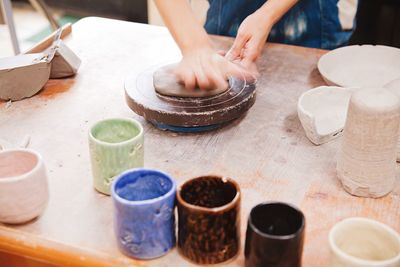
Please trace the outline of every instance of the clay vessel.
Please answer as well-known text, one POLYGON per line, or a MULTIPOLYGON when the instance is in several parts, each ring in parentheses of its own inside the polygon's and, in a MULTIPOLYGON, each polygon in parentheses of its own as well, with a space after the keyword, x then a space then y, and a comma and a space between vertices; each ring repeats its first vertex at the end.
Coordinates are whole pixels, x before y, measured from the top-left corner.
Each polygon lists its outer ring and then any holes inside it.
MULTIPOLYGON (((395 80, 394 80, 389 83, 385 85, 385 89, 386 89, 391 92, 395 94, 400 98, 400 78, 395 80)), ((400 160, 400 135, 399 133, 399 138, 397 146, 397 156, 396 156, 398 163, 400 160)), ((400 129, 399 130, 400 132, 400 129)))
POLYGON ((0 222, 12 224, 18 224, 27 222, 39 216, 44 210, 48 202, 49 196, 46 170, 44 164, 42 157, 38 153, 31 150, 23 149, 13 149, 9 150, 0 151, 0 222))
POLYGON ((400 101, 395 95, 383 89, 363 89, 356 92, 352 95, 349 106, 341 147, 339 151, 337 165, 337 174, 346 191, 353 195, 365 197, 380 197, 386 195, 393 189, 396 175, 396 149, 399 131, 400 113, 400 101))
POLYGON ((188 180, 177 189, 178 211, 178 248, 180 253, 190 261, 199 264, 212 264, 221 263, 233 258, 238 252, 240 244, 240 190, 238 185, 233 179, 217 176, 204 176, 188 180))
POLYGON ((301 266, 305 227, 305 218, 302 212, 298 209, 288 204, 279 202, 268 202, 257 205, 251 210, 248 221, 248 225, 246 234, 245 251, 245 267, 268 267, 266 266, 283 267, 287 266, 294 267, 301 266))
POLYGON ((115 181, 112 186, 112 195, 114 206, 114 227, 118 245, 121 251, 128 256, 140 259, 149 259, 159 257, 167 253, 176 244, 175 231, 175 217, 174 213, 176 189, 176 183, 174 179, 167 174, 157 170, 145 169, 132 169, 121 174, 115 181))
POLYGON ((92 126, 89 132, 89 145, 94 186, 96 190, 104 194, 110 195, 110 186, 113 180, 121 173, 129 169, 143 167, 144 161, 144 133, 143 128, 139 122, 133 119, 127 118, 114 118, 102 120, 92 126))
POLYGON ((297 108, 298 112, 298 116, 308 139, 316 145, 319 145, 330 141, 340 136, 341 136, 345 122, 349 101, 354 89, 330 86, 321 86, 307 91, 300 96, 297 108))
POLYGON ((329 237, 329 244, 331 252, 330 263, 330 267, 396 267, 400 266, 400 236, 396 231, 384 224, 367 218, 356 218, 351 218, 345 219, 338 223, 330 230, 329 237))

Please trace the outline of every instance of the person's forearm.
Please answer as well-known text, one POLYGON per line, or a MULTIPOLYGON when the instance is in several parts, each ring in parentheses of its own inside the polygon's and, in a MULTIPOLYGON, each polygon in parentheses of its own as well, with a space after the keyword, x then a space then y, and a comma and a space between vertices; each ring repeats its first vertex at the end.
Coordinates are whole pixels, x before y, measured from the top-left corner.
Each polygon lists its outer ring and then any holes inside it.
POLYGON ((164 21, 173 37, 180 48, 183 54, 197 47, 211 46, 210 40, 206 32, 200 23, 196 19, 187 0, 154 0, 157 7, 164 21))
POLYGON ((300 0, 268 0, 260 9, 255 12, 260 12, 262 13, 266 23, 270 24, 271 28, 277 21, 279 21, 281 17, 300 0))

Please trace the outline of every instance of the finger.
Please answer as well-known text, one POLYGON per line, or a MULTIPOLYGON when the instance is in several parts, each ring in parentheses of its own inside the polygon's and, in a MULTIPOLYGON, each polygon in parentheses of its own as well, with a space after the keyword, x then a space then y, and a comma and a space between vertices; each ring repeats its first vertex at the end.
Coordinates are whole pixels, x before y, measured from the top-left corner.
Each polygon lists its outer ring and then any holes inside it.
POLYGON ((227 53, 227 51, 223 50, 218 50, 217 53, 222 56, 225 57, 227 53))
POLYGON ((238 79, 243 79, 247 81, 251 81, 255 80, 255 78, 253 74, 248 70, 246 68, 242 67, 239 65, 231 63, 229 66, 229 68, 227 70, 227 74, 228 76, 232 76, 238 79))
POLYGON ((229 51, 227 52, 226 57, 227 59, 231 61, 234 60, 239 57, 243 48, 248 40, 248 39, 247 35, 243 34, 240 31, 237 35, 233 44, 229 51))
POLYGON ((196 78, 193 72, 194 71, 189 70, 188 71, 184 71, 180 72, 177 73, 179 81, 184 84, 186 89, 190 90, 194 90, 194 89, 196 85, 196 78))
POLYGON ((265 43, 264 39, 254 38, 247 42, 245 47, 243 50, 242 59, 247 61, 249 62, 253 62, 258 58, 261 53, 265 43))
POLYGON ((213 87, 212 89, 221 88, 219 89, 227 88, 228 85, 226 81, 225 76, 218 68, 211 68, 206 74, 209 78, 211 81, 211 85, 212 83, 213 87))
POLYGON ((196 78, 194 73, 192 72, 194 71, 185 71, 183 75, 183 81, 186 89, 190 90, 194 90, 196 85, 196 78))
POLYGON ((206 90, 210 88, 211 87, 210 82, 208 78, 204 72, 202 67, 200 67, 195 70, 196 82, 199 88, 203 90, 206 90))

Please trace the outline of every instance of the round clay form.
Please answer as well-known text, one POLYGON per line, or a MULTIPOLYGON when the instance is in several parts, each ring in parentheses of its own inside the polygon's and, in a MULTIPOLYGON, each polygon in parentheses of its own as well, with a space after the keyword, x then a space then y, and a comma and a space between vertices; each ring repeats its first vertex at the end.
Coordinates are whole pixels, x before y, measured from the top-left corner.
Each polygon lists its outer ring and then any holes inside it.
POLYGON ((324 79, 328 85, 335 85, 343 87, 382 87, 389 82, 399 77, 400 69, 400 49, 388 46, 374 45, 354 45, 343 47, 330 51, 321 57, 318 63, 318 69, 324 79))
POLYGON ((330 230, 329 237, 329 242, 331 253, 331 267, 395 267, 400 266, 400 235, 391 228, 384 224, 370 219, 357 217, 346 219, 338 223, 330 230))
POLYGON ((217 88, 208 90, 204 90, 197 88, 190 90, 186 89, 184 85, 178 81, 176 76, 174 72, 178 64, 177 63, 171 64, 161 67, 153 73, 153 81, 155 90, 160 94, 165 96, 186 97, 203 97, 217 95, 222 93, 226 91, 229 87, 223 88, 217 88))
POLYGON ((41 157, 38 153, 31 150, 21 149, 16 149, 12 150, 0 151, 0 222, 12 224, 20 224, 31 220, 40 215, 44 210, 47 204, 49 196, 47 180, 47 176, 43 161, 41 157))
POLYGON ((365 89, 356 91, 351 97, 341 146, 338 157, 337 168, 337 173, 346 191, 353 195, 365 197, 380 197, 386 195, 393 189, 396 173, 396 147, 398 138, 400 117, 400 101, 395 95, 383 89, 365 89))

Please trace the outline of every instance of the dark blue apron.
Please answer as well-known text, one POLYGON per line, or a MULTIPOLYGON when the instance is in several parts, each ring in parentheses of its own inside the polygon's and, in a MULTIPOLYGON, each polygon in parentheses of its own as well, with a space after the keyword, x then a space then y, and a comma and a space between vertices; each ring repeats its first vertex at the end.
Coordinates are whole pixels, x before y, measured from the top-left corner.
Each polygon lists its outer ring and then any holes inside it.
MULTIPOLYGON (((339 18, 337 4, 339 0, 301 0, 288 12, 282 18, 272 29, 269 36, 268 41, 316 48, 333 49, 341 46, 346 45, 352 34, 353 30, 343 30, 339 18)), ((205 27, 208 33, 236 37, 238 28, 243 20, 262 6, 267 0, 209 0, 210 6, 207 15, 205 27)))

